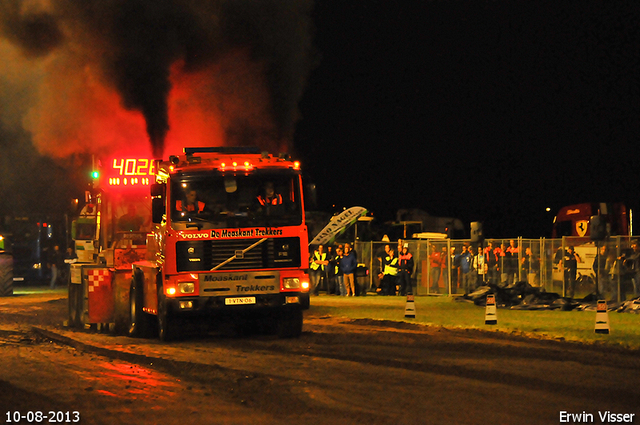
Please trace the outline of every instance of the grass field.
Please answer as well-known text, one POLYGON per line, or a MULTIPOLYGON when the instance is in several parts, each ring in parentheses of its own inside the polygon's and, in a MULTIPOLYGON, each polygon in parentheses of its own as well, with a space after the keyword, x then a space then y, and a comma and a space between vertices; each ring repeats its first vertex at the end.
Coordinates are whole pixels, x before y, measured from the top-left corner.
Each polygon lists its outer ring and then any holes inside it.
POLYGON ((595 334, 595 311, 523 310, 512 310, 504 308, 497 308, 497 325, 485 325, 485 308, 470 303, 457 301, 449 297, 415 297, 416 319, 405 318, 406 297, 385 297, 371 296, 351 298, 321 295, 311 298, 310 313, 314 315, 328 315, 356 319, 364 318, 382 320, 403 321, 447 328, 471 328, 495 332, 516 333, 536 338, 559 339, 595 344, 602 344, 633 349, 640 349, 640 314, 608 312, 608 317, 611 330, 609 334, 595 334))

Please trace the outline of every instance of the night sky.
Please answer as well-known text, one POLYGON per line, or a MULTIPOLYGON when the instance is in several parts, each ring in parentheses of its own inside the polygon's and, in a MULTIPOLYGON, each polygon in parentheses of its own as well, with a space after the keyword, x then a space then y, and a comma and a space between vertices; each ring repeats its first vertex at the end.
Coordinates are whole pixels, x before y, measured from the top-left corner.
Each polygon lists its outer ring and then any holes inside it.
POLYGON ((455 217, 467 221, 483 221, 486 237, 549 236, 554 213, 560 206, 583 202, 623 202, 636 207, 640 182, 638 167, 638 141, 640 116, 639 87, 640 11, 636 2, 492 1, 360 2, 329 1, 315 5, 316 43, 322 60, 312 74, 301 104, 302 119, 297 126, 294 144, 305 161, 304 166, 318 183, 321 203, 326 207, 366 206, 382 219, 393 219, 396 208, 420 208, 435 216, 455 217))
POLYGON ((253 2, 199 0, 155 2, 110 0, 77 2, 71 0, 41 1, 3 3, 0 8, 0 136, 0 212, 5 213, 14 205, 29 208, 35 196, 41 209, 55 209, 66 204, 83 159, 116 146, 149 150, 149 137, 159 139, 166 132, 165 147, 253 143, 271 150, 288 147, 318 188, 319 206, 329 212, 356 205, 367 207, 381 221, 394 219, 397 208, 419 208, 434 216, 451 217, 484 223, 485 237, 549 237, 554 213, 562 206, 582 202, 624 202, 637 209, 640 178, 637 143, 640 132, 640 8, 636 1, 408 1, 268 0, 253 2))

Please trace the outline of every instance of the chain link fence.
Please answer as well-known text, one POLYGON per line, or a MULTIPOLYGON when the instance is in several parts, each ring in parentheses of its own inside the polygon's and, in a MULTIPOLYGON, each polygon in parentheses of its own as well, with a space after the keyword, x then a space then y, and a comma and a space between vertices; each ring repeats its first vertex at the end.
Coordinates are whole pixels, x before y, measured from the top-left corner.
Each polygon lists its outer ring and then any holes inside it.
POLYGON ((612 237, 602 242, 595 242, 587 238, 565 237, 561 239, 487 239, 482 244, 468 240, 435 239, 431 240, 405 240, 400 243, 378 242, 355 242, 359 262, 368 268, 369 274, 359 281, 362 291, 373 292, 380 285, 381 259, 386 257, 385 244, 398 250, 406 242, 414 261, 414 271, 412 275, 413 293, 417 295, 462 295, 488 283, 505 286, 524 281, 547 292, 555 292, 565 297, 581 298, 597 292, 598 296, 615 301, 621 301, 640 294, 640 250, 630 237, 612 237), (577 255, 571 256, 572 251, 577 255))

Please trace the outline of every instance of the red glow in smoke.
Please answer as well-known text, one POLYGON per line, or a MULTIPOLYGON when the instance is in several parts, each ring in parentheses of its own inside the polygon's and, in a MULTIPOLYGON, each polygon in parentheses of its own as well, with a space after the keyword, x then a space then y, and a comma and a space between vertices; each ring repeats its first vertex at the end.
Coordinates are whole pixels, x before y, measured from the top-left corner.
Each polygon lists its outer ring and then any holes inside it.
POLYGON ((182 148, 189 146, 230 146, 249 143, 268 150, 276 146, 270 136, 276 131, 270 115, 270 104, 262 63, 251 61, 247 52, 238 49, 208 67, 194 72, 185 72, 181 61, 175 63, 171 69, 171 77, 172 89, 169 96, 169 121, 170 129, 167 135, 165 146, 165 157, 168 153, 182 152, 182 148), (242 139, 244 131, 253 136, 250 140, 242 139))
POLYGON ((120 97, 117 92, 102 83, 98 73, 91 66, 77 67, 70 63, 65 63, 65 57, 60 57, 58 62, 49 67, 41 89, 38 103, 30 112, 26 120, 27 128, 32 131, 34 142, 42 153, 56 157, 66 157, 76 153, 91 153, 100 156, 115 152, 126 151, 139 156, 150 156, 151 151, 146 133, 144 118, 140 112, 125 110, 121 105, 120 97))
MULTIPOLYGON (((249 144, 276 152, 287 144, 274 139, 275 128, 270 115, 270 102, 266 86, 262 64, 250 60, 247 52, 235 51, 208 67, 194 72, 185 72, 181 61, 171 67, 171 90, 168 101, 169 129, 165 142, 164 159, 188 146, 217 146, 249 144)), ((151 157, 151 148, 143 115, 139 112, 127 110, 122 106, 119 94, 102 80, 98 71, 88 63, 81 67, 65 64, 65 58, 61 57, 48 71, 36 107, 32 109, 26 121, 41 152, 56 157, 65 157, 75 153, 90 153, 102 157, 110 155, 151 157)))
POLYGON ((211 96, 212 78, 208 70, 188 74, 183 71, 183 62, 177 62, 171 68, 171 80, 172 88, 170 92, 168 101, 169 115, 169 129, 165 142, 165 156, 176 153, 181 153, 184 147, 197 146, 225 146, 224 130, 221 126, 219 112, 215 105, 215 101, 207 98, 211 96))

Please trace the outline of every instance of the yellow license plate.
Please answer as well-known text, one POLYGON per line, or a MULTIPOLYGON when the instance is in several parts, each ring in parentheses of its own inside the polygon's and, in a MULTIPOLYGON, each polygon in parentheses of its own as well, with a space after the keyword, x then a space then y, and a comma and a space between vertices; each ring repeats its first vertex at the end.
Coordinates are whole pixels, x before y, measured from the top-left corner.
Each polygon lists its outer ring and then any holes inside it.
POLYGON ((254 297, 239 297, 235 298, 226 298, 225 300, 225 304, 228 305, 238 305, 255 304, 256 302, 256 298, 254 297))

